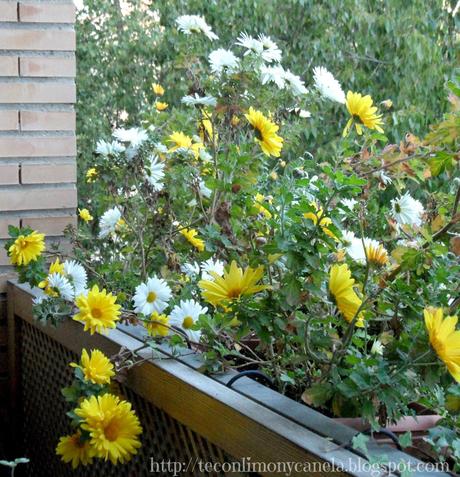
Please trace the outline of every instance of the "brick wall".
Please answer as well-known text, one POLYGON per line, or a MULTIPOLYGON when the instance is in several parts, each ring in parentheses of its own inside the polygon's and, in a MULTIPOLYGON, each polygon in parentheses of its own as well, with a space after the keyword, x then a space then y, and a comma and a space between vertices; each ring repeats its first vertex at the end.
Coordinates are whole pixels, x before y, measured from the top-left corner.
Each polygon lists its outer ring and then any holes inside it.
POLYGON ((76 222, 75 211, 77 199, 75 157, 76 153, 74 104, 76 95, 75 80, 75 33, 74 29, 75 11, 72 0, 28 0, 22 1, 0 0, 0 397, 4 396, 2 385, 6 379, 5 358, 5 286, 8 279, 14 276, 4 249, 8 224, 30 226, 46 234, 49 241, 59 240, 65 225, 76 222))

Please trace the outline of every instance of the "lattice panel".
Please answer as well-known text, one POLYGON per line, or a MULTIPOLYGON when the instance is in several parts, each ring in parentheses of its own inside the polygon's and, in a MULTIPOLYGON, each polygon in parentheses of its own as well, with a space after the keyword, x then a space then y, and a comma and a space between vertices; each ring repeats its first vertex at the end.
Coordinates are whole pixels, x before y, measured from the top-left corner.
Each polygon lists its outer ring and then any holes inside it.
MULTIPOLYGON (((155 462, 168 461, 183 462, 185 466, 200 460, 207 462, 230 462, 234 460, 217 447, 145 400, 128 388, 121 386, 121 393, 131 402, 139 417, 144 431, 142 437, 142 447, 138 455, 126 464, 116 466, 100 461, 93 465, 72 470, 71 466, 62 463, 55 453, 55 448, 60 436, 69 434, 71 430, 68 419, 64 414, 70 409, 61 394, 61 388, 70 384, 72 380, 72 371, 68 364, 79 359, 78 357, 42 332, 39 328, 26 322, 21 322, 21 368, 23 413, 24 455, 32 459, 27 467, 29 477, 136 477, 158 475, 171 476, 172 472, 151 473, 151 459, 155 462)), ((222 473, 203 474, 196 465, 193 471, 192 464, 181 475, 200 477, 204 475, 216 476, 227 475, 222 473)))

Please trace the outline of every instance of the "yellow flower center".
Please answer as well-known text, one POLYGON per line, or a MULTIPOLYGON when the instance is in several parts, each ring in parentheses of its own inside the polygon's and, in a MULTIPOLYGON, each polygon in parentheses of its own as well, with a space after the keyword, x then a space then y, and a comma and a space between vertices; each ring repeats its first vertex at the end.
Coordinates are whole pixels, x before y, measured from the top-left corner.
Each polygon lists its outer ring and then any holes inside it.
POLYGON ((153 303, 156 300, 157 296, 155 292, 151 291, 152 292, 149 292, 147 296, 147 300, 145 300, 149 303, 153 303))
POLYGON ((108 425, 106 426, 104 430, 104 434, 108 441, 116 441, 120 434, 119 423, 116 419, 112 419, 108 425))
POLYGON ((23 238, 19 238, 17 242, 17 247, 22 251, 26 249, 28 245, 28 242, 23 238))
POLYGON ((236 287, 236 288, 229 289, 227 293, 228 298, 236 298, 240 297, 242 290, 240 287, 236 287))
POLYGON ((190 316, 186 316, 183 321, 183 323, 182 325, 184 329, 189 329, 193 326, 194 322, 193 318, 190 316))
POLYGON ((97 319, 100 319, 102 316, 102 311, 98 308, 93 308, 92 311, 92 316, 97 319))

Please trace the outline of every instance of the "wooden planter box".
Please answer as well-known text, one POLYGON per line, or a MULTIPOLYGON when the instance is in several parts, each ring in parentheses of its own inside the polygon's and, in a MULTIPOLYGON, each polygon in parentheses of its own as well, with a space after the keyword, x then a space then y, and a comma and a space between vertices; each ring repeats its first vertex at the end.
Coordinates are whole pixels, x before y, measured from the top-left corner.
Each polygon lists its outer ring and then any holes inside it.
MULTIPOLYGON (((131 477, 159 475, 169 476, 266 475, 318 476, 337 475, 369 476, 400 475, 396 472, 371 469, 366 459, 351 447, 351 440, 356 431, 247 378, 239 379, 231 389, 224 385, 235 373, 209 377, 198 372, 199 356, 191 353, 178 359, 171 358, 168 353, 153 359, 151 350, 138 353, 147 360, 130 370, 126 382, 119 386, 119 392, 132 402, 143 426, 142 449, 128 464, 115 466, 102 462, 73 471, 70 465, 62 464, 54 451, 59 437, 71 431, 65 412, 70 409, 59 391, 71 383, 73 374, 68 364, 78 359, 82 348, 99 348, 110 357, 123 347, 133 350, 142 347, 137 328, 122 326, 106 335, 85 333, 80 323, 68 319, 58 329, 42 325, 32 320, 32 295, 28 287, 9 282, 8 293, 9 347, 11 386, 11 415, 14 420, 12 439, 16 442, 16 456, 27 456, 32 460, 24 469, 26 475, 37 477, 44 476, 131 477)), ((421 462, 389 446, 371 442, 369 447, 373 455, 386 454, 394 468, 401 462, 410 463, 413 469, 424 469, 421 462)), ((419 471, 412 474, 417 477, 432 475, 445 476, 449 474, 419 471)))

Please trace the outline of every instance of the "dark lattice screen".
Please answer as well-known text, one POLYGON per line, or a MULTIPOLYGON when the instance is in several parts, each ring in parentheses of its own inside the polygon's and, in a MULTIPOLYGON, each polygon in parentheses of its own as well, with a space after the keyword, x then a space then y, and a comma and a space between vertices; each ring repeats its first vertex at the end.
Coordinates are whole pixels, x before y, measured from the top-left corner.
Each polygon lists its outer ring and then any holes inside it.
POLYGON ((195 464, 198 458, 206 462, 228 462, 233 460, 221 450, 127 388, 122 386, 121 393, 131 402, 139 417, 144 431, 142 437, 142 447, 138 455, 127 464, 115 466, 100 461, 96 464, 74 470, 69 465, 63 464, 55 454, 55 448, 60 436, 70 433, 69 419, 64 414, 70 409, 59 391, 63 387, 69 385, 72 380, 72 371, 68 364, 79 359, 74 354, 46 335, 38 328, 26 322, 22 322, 20 327, 21 333, 20 346, 23 414, 24 455, 32 459, 27 467, 29 477, 136 477, 158 475, 171 476, 171 472, 151 473, 151 458, 154 462, 169 461, 184 462, 188 469, 179 475, 199 476, 208 475, 226 475, 213 473, 203 474, 195 464))

